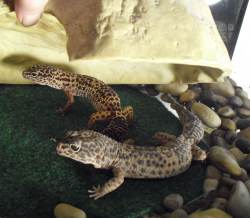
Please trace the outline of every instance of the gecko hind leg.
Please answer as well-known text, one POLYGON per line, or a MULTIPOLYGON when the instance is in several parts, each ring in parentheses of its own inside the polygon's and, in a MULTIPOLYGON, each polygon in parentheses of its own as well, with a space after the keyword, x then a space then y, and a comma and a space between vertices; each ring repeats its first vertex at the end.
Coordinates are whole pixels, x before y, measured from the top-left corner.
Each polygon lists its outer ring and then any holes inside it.
POLYGON ((133 108, 132 106, 127 106, 123 108, 122 112, 124 116, 125 116, 128 123, 132 123, 134 115, 133 108))
POLYGON ((194 144, 194 145, 191 146, 192 158, 192 159, 197 161, 201 161, 205 160, 207 156, 206 151, 202 150, 201 148, 194 144))
POLYGON ((94 185, 93 189, 87 191, 91 194, 89 196, 90 198, 94 198, 94 200, 96 200, 111 192, 115 190, 119 187, 121 186, 124 181, 124 174, 122 170, 118 168, 113 168, 113 171, 114 177, 106 182, 103 186, 98 185, 96 188, 94 185))
POLYGON ((64 91, 67 98, 67 102, 63 107, 59 107, 56 111, 57 112, 64 115, 65 113, 69 112, 74 102, 74 94, 72 92, 68 91, 64 91))

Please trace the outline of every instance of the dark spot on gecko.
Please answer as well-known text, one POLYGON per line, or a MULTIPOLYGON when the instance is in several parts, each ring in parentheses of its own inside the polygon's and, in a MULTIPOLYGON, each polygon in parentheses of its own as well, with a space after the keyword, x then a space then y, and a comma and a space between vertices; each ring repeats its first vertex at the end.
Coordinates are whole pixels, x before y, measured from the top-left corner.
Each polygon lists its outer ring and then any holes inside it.
POLYGON ((144 160, 139 160, 136 162, 140 165, 143 165, 144 164, 144 160))

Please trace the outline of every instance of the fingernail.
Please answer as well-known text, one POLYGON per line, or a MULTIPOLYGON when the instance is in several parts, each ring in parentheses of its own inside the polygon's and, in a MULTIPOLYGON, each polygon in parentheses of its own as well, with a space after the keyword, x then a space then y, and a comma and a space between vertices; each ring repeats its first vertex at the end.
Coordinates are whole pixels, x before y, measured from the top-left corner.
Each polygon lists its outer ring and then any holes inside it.
POLYGON ((33 25, 37 22, 40 17, 40 14, 29 14, 27 15, 23 15, 21 23, 25 26, 29 26, 33 25))

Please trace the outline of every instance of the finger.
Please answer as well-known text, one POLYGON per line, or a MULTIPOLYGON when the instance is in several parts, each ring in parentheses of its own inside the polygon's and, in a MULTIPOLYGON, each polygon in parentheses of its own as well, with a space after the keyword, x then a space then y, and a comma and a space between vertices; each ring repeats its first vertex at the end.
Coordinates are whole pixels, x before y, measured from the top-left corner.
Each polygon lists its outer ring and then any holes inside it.
POLYGON ((36 23, 40 17, 48 0, 16 0, 15 3, 15 7, 16 15, 18 19, 24 26, 28 26, 32 25, 36 23))

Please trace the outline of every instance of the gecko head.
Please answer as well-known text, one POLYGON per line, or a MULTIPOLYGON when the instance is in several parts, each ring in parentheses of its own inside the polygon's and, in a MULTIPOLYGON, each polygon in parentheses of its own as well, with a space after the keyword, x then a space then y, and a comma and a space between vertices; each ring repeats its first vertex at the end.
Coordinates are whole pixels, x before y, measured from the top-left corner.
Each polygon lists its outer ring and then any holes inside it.
POLYGON ((105 159, 105 146, 104 141, 106 137, 101 134, 94 131, 88 130, 84 130, 80 131, 71 131, 67 133, 65 138, 64 138, 58 143, 57 148, 57 154, 61 156, 67 157, 85 164, 91 164, 98 168, 102 166, 103 166, 105 159))
POLYGON ((56 70, 56 68, 49 65, 43 65, 37 64, 39 65, 34 65, 31 67, 24 70, 22 74, 24 78, 32 81, 35 83, 37 83, 43 85, 48 85, 48 81, 50 81, 53 79, 53 75, 56 70))

